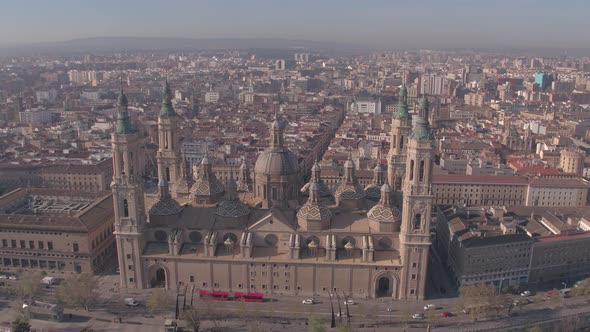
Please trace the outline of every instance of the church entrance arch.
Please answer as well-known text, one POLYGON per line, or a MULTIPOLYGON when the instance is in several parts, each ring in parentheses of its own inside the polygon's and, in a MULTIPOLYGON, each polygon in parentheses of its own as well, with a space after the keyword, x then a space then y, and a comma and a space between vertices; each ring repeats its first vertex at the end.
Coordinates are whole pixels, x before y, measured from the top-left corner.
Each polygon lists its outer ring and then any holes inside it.
POLYGON ((382 274, 375 279, 375 298, 384 297, 389 297, 389 298, 393 297, 395 288, 395 278, 389 274, 382 274))
POLYGON ((166 270, 163 266, 158 265, 154 265, 149 268, 150 286, 153 288, 168 288, 168 279, 167 281, 168 274, 166 270))

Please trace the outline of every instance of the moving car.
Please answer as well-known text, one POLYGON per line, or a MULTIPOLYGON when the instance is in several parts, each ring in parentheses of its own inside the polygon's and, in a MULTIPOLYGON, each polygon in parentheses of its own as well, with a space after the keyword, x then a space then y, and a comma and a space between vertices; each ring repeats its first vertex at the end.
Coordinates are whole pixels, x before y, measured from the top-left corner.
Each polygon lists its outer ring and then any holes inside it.
POLYGON ((351 299, 346 300, 344 301, 344 305, 355 305, 355 302, 351 299))
POLYGON ((531 296, 531 292, 527 290, 525 291, 523 291, 520 295, 520 296, 525 297, 531 296))
POLYGON ((433 304, 428 304, 424 306, 424 310, 431 310, 436 309, 436 306, 433 304))
POLYGON ((315 303, 314 299, 305 299, 301 302, 304 304, 313 304, 315 303))
POLYGON ((449 311, 445 311, 442 313, 442 317, 451 317, 453 316, 452 313, 448 312, 449 311))
POLYGON ((139 306, 139 302, 136 300, 132 298, 125 298, 124 301, 127 306, 139 306))
POLYGON ((417 314, 413 314, 412 317, 414 319, 424 319, 424 315, 420 313, 415 313, 417 314))

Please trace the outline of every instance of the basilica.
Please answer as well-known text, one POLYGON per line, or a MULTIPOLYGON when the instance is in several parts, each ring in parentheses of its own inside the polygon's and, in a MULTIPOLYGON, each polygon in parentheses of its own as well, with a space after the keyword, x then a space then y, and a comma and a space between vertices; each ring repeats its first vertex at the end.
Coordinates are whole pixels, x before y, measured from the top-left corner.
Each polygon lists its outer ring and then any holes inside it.
POLYGON ((325 296, 334 292, 356 298, 385 297, 402 300, 417 300, 425 297, 430 240, 430 223, 433 197, 431 187, 434 152, 434 139, 428 120, 429 104, 426 98, 421 100, 417 117, 414 121, 408 111, 406 87, 402 86, 398 108, 392 119, 391 144, 385 176, 381 165, 376 165, 374 182, 365 188, 358 183, 352 158, 346 160, 340 184, 333 192, 322 181, 320 163, 313 164, 310 181, 304 183, 298 159, 284 144, 284 121, 277 117, 270 126, 269 147, 261 153, 252 168, 244 162, 236 171, 236 176, 223 183, 215 177, 209 157, 205 157, 191 170, 181 156, 178 117, 171 102, 171 89, 166 81, 158 124, 158 141, 157 161, 159 181, 157 199, 149 199, 144 193, 143 141, 129 119, 127 98, 121 88, 115 129, 112 135, 113 169, 112 187, 115 215, 115 230, 121 287, 138 289, 156 287, 175 289, 179 284, 192 285, 199 290, 264 293, 270 296, 325 296))

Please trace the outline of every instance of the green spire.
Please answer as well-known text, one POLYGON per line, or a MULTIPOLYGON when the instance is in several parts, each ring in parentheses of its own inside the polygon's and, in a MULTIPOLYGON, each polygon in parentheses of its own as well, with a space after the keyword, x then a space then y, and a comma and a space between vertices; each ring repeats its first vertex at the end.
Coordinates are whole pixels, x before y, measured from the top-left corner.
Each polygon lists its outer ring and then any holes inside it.
POLYGON ((425 95, 421 100, 419 106, 419 116, 414 127, 410 138, 417 140, 433 140, 434 138, 433 134, 430 127, 428 119, 429 105, 428 99, 425 95))
POLYGON ((412 118, 408 111, 407 96, 407 89, 404 83, 402 86, 399 93, 399 99, 397 112, 393 115, 395 119, 404 120, 412 118))
POLYGON ((160 117, 164 118, 168 117, 172 117, 176 116, 176 114, 173 108, 171 100, 172 98, 172 94, 170 86, 167 80, 168 79, 166 79, 163 90, 163 94, 162 105, 160 113, 160 117))
POLYGON ((132 128, 130 119, 128 111, 128 100, 124 92, 121 84, 120 94, 118 98, 118 113, 116 119, 116 123, 115 134, 126 134, 133 133, 134 129, 132 128))

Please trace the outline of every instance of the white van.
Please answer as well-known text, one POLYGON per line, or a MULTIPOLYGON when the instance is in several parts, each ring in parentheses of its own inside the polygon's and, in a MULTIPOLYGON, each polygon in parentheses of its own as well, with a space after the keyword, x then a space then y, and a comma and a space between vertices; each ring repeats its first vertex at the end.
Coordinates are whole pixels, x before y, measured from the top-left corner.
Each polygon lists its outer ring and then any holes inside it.
POLYGON ((51 285, 55 284, 56 280, 55 278, 50 276, 45 276, 41 281, 41 283, 47 285, 51 285))

